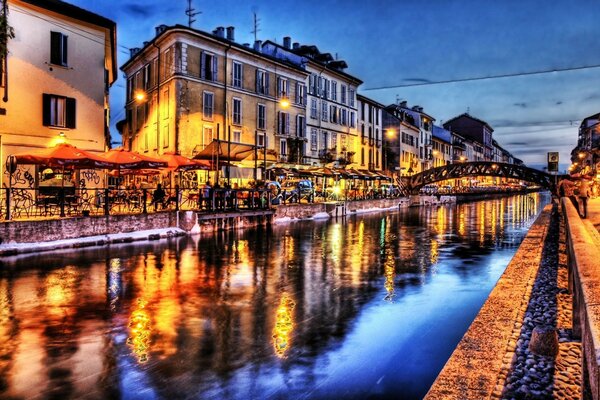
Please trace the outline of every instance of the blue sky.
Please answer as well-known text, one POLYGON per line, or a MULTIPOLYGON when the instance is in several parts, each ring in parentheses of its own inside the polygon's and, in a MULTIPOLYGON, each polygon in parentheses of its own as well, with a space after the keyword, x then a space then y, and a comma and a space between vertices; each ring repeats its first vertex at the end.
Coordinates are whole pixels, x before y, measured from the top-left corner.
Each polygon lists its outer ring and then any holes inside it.
MULTIPOLYGON (((406 99, 409 105, 419 105, 439 123, 467 111, 472 115, 486 121, 495 129, 494 139, 529 165, 545 165, 547 151, 560 151, 561 163, 566 165, 571 149, 576 145, 578 126, 582 119, 600 111, 600 68, 578 68, 600 65, 600 2, 596 0, 549 1, 525 0, 431 0, 339 1, 335 0, 273 1, 217 1, 193 0, 193 7, 202 13, 196 16, 193 27, 210 32, 217 26, 236 26, 236 42, 253 43, 253 12, 259 17, 258 39, 282 41, 283 36, 291 36, 293 42, 317 45, 321 51, 331 53, 348 62, 347 71, 364 81, 358 92, 384 104, 406 99), (518 75, 500 78, 469 81, 464 79, 499 76, 518 75), (459 82, 430 84, 434 82, 454 80, 459 82), (405 86, 416 83, 426 83, 420 86, 405 86), (530 74, 542 71, 556 72, 530 74)), ((154 35, 154 27, 160 24, 187 24, 187 0, 68 0, 73 4, 105 16, 118 23, 118 62, 120 66, 129 58, 127 48, 140 46, 154 35)), ((113 122, 123 118, 124 83, 120 78, 111 91, 113 122)))

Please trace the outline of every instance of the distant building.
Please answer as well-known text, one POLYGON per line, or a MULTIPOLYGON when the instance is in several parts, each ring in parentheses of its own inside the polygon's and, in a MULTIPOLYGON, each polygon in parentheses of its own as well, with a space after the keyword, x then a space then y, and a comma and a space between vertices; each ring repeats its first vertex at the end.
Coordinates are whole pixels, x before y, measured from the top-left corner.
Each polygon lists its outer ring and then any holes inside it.
POLYGON ((357 146, 358 152, 356 161, 359 165, 361 169, 367 169, 370 171, 382 170, 382 166, 383 142, 382 143, 383 127, 383 105, 364 96, 357 95, 358 105, 358 127, 360 139, 357 146))
POLYGON ((453 156, 452 147, 452 133, 444 128, 434 125, 432 132, 432 167, 435 168, 451 164, 453 156))
POLYGON ((15 38, 8 41, 8 55, 5 60, 0 59, 0 153, 1 157, 0 172, 4 170, 4 160, 8 155, 37 148, 53 147, 56 143, 65 141, 81 149, 100 152, 110 146, 109 119, 109 88, 117 78, 116 53, 116 26, 113 21, 75 6, 56 0, 8 0, 8 23, 14 28, 15 38))
POLYGON ((596 164, 600 164, 600 112, 591 116, 584 118, 579 127, 577 146, 571 151, 571 162, 580 167, 589 163, 592 167, 596 164))
POLYGON ((468 161, 493 161, 493 154, 494 150, 492 138, 493 130, 489 124, 466 113, 464 113, 447 121, 443 124, 444 128, 457 133, 466 139, 470 139, 474 142, 475 158, 468 161))

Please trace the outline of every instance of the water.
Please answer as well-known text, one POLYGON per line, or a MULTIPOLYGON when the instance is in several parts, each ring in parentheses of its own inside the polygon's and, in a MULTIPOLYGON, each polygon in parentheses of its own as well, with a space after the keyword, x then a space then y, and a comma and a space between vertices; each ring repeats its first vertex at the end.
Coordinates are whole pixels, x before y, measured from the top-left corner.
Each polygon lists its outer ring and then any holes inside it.
POLYGON ((247 399, 422 398, 461 338, 511 258, 531 223, 550 197, 534 194, 476 203, 404 210, 352 217, 343 222, 300 222, 264 229, 224 233, 201 239, 188 238, 132 245, 4 259, 0 269, 0 398, 247 399))

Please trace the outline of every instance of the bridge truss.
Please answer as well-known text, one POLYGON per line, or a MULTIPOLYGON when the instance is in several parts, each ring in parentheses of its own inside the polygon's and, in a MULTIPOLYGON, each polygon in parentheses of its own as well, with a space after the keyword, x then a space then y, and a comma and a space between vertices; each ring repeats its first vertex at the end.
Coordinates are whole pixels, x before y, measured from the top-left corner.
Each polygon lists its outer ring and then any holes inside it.
POLYGON ((413 193, 417 192, 423 186, 450 179, 458 179, 469 176, 489 176, 515 179, 537 184, 545 188, 554 190, 556 177, 547 173, 527 167, 512 164, 492 162, 465 162, 463 163, 450 164, 445 166, 429 169, 409 177, 403 177, 402 182, 404 187, 413 193))

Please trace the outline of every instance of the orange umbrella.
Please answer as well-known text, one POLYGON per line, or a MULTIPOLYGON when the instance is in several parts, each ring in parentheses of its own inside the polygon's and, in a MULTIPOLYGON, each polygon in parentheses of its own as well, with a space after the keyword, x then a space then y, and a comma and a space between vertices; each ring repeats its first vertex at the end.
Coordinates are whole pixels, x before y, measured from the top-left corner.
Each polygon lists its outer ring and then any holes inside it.
POLYGON ((13 156, 18 164, 23 164, 46 165, 53 167, 74 168, 80 169, 91 168, 113 168, 117 165, 109 160, 84 150, 79 149, 69 144, 63 143, 51 148, 46 148, 23 153, 14 154, 13 156))
POLYGON ((101 157, 117 166, 117 169, 137 169, 160 168, 167 167, 167 163, 161 160, 139 154, 139 153, 128 151, 122 148, 115 148, 117 149, 112 149, 101 155, 101 157))
POLYGON ((169 169, 176 171, 204 170, 210 170, 210 163, 206 161, 200 160, 193 160, 176 153, 164 153, 160 158, 167 163, 169 169))

